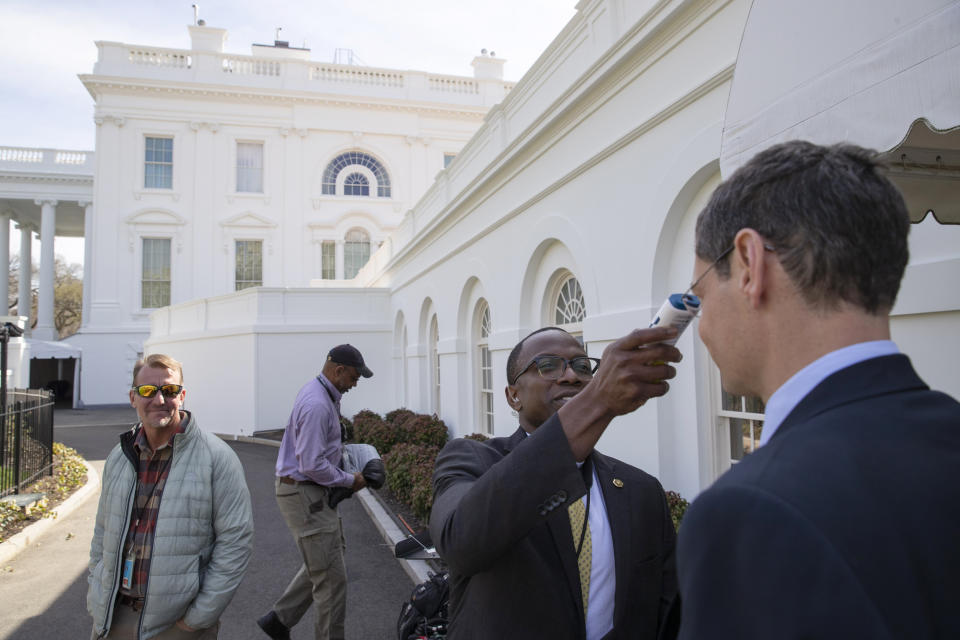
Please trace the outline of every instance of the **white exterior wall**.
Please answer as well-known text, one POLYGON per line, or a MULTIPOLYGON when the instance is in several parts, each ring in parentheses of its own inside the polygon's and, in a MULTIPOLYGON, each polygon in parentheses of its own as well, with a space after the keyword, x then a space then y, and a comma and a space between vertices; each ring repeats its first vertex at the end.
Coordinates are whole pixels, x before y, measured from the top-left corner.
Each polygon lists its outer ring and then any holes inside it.
POLYGON ((262 240, 264 287, 305 287, 321 276, 321 242, 335 241, 341 275, 344 236, 353 228, 367 232, 374 252, 443 167, 444 153, 457 153, 478 127, 489 107, 504 96, 511 86, 496 76, 504 61, 485 57, 495 72, 483 79, 310 62, 303 51, 255 47, 258 57, 231 55, 214 50, 223 30, 191 27, 193 36, 215 35, 197 46, 208 50, 180 50, 101 42, 94 73, 80 77, 96 101, 97 147, 94 194, 97 215, 87 238, 89 263, 83 328, 70 342, 84 349, 82 399, 85 404, 113 404, 125 398, 132 366, 148 332, 151 309, 141 309, 142 238, 171 239, 171 305, 234 291, 235 240, 262 240), (325 167, 342 152, 357 150, 376 158, 390 175, 391 197, 322 195, 321 185, 325 167), (173 176, 171 189, 144 189, 145 138, 173 138, 173 176), (263 143, 263 193, 243 193, 236 191, 237 142, 263 143), (130 356, 129 342, 138 343, 130 356))
POLYGON ((284 427, 297 392, 308 380, 318 374, 331 347, 348 341, 359 349, 375 375, 371 380, 363 380, 345 396, 341 404, 343 415, 350 417, 365 407, 382 413, 396 407, 384 390, 393 387, 394 379, 391 367, 391 326, 379 320, 389 316, 389 294, 386 290, 351 288, 329 289, 290 289, 258 287, 227 295, 175 305, 153 312, 150 338, 144 346, 146 353, 168 353, 183 364, 188 409, 195 411, 203 428, 221 434, 249 435, 258 430, 284 427))
MULTIPOLYGON (((278 331, 297 316, 284 308, 269 320, 243 321, 236 331, 249 337, 237 368, 278 377, 276 387, 256 383, 247 390, 256 406, 241 410, 256 417, 255 429, 276 426, 276 415, 285 417, 296 389, 319 369, 312 357, 340 340, 359 346, 377 375, 359 386, 344 407, 345 416, 367 407, 381 412, 401 406, 424 412, 435 411, 430 326, 437 317, 440 372, 439 413, 457 436, 479 431, 476 332, 478 302, 484 300, 490 307, 497 436, 510 434, 518 424, 502 397, 508 351, 529 331, 554 322, 551 308, 560 276, 575 274, 583 290, 587 313, 581 329, 589 354, 599 357, 607 344, 648 321, 668 293, 685 290, 692 277, 694 219, 720 180, 719 163, 722 124, 750 1, 641 3, 585 0, 576 15, 507 98, 489 112, 483 125, 449 168, 441 172, 351 285, 364 288, 339 289, 343 284, 313 281, 313 289, 288 291, 284 295, 307 295, 315 309, 356 308, 340 296, 370 297, 376 304, 363 308, 363 324, 352 327, 328 318, 309 328, 278 331), (277 337, 269 346, 272 362, 256 342, 277 337), (275 402, 276 410, 264 413, 256 403, 275 402)), ((719 376, 693 326, 677 344, 685 356, 669 394, 612 423, 598 447, 659 477, 665 487, 692 498, 729 466, 729 437, 718 424, 719 376)), ((894 337, 931 386, 960 397, 960 342, 955 338, 960 314, 960 227, 939 225, 930 217, 911 232, 911 260, 892 322, 894 337)), ((176 308, 155 312, 150 351, 184 349, 184 362, 196 352, 212 356, 190 361, 187 375, 215 378, 219 369, 208 346, 220 339, 215 326, 203 326, 192 338, 165 325, 164 314, 181 312, 176 308)), ((257 294, 243 292, 186 305, 229 304, 257 294)), ((210 399, 199 420, 206 426, 217 408, 210 399)))
MULTIPOLYGON (((506 384, 505 363, 511 347, 531 330, 554 322, 551 311, 558 274, 569 272, 579 278, 588 311, 582 333, 590 355, 600 356, 605 346, 637 326, 645 326, 667 293, 686 288, 693 270, 693 219, 719 178, 720 127, 748 2, 680 8, 683 19, 625 30, 603 3, 593 3, 582 10, 460 155, 471 161, 447 170, 372 262, 369 282, 392 287, 394 315, 402 314, 412 343, 407 352, 426 352, 427 303, 438 311, 441 343, 449 345, 442 383, 442 416, 458 435, 479 431, 473 317, 477 300, 486 299, 491 312, 497 435, 509 435, 518 425, 500 391, 506 384), (416 226, 404 243, 405 226, 416 226), (585 72, 571 88, 569 79, 585 72), (594 59, 576 54, 592 50, 594 59), (502 132, 522 132, 514 139, 502 132)), ((669 397, 651 402, 634 414, 617 419, 601 440, 599 448, 658 475, 667 486, 692 495, 715 476, 715 456, 699 442, 709 400, 709 358, 690 331, 679 343, 686 356, 669 397)), ((425 382, 424 366, 409 375, 425 382)))

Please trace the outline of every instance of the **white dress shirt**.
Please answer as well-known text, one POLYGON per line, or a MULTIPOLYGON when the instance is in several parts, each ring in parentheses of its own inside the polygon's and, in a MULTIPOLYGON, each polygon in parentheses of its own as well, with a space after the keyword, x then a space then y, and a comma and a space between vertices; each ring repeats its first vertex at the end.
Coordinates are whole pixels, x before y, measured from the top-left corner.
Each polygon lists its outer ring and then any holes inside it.
POLYGON ((824 380, 835 372, 865 360, 899 353, 898 347, 891 340, 879 340, 854 344, 831 352, 816 360, 797 372, 773 393, 766 404, 765 417, 761 436, 758 446, 763 446, 769 441, 786 418, 805 396, 824 380))

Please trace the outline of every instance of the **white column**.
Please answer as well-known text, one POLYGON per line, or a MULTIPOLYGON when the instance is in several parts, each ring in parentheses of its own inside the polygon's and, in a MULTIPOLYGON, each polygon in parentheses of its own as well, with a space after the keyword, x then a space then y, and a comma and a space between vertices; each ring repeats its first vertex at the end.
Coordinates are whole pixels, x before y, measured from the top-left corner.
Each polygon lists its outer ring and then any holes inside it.
POLYGON ((2 264, 2 269, 6 272, 5 277, 0 278, 0 300, 4 304, 3 308, 2 315, 9 315, 9 246, 10 240, 9 236, 10 218, 10 214, 6 212, 0 214, 0 264, 2 264))
POLYGON ((36 204, 41 205, 41 257, 38 299, 38 321, 33 337, 42 340, 57 340, 57 335, 54 323, 54 263, 55 259, 54 244, 57 200, 37 200, 36 204))
POLYGON ((33 231, 31 226, 21 223, 18 227, 20 231, 20 265, 18 291, 18 315, 27 317, 24 330, 25 336, 31 336, 32 294, 31 290, 32 282, 32 239, 33 231))
POLYGON ((337 239, 335 242, 335 280, 344 280, 344 239, 337 239))
POLYGON ((81 202, 77 204, 84 209, 84 256, 83 273, 82 304, 81 323, 84 327, 89 320, 90 314, 90 302, 92 298, 92 276, 93 270, 92 259, 93 235, 94 231, 93 218, 93 204, 88 202, 81 202))

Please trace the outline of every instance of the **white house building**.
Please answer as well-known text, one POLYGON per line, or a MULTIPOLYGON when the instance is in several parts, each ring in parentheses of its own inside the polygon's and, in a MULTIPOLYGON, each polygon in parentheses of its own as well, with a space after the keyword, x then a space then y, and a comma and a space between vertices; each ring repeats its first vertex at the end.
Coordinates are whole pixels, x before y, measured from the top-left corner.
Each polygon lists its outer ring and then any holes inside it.
MULTIPOLYGON (((646 325, 667 294, 686 289, 693 273, 693 221, 722 177, 770 143, 800 137, 823 143, 848 141, 886 151, 912 214, 911 261, 893 315, 893 337, 931 386, 960 397, 960 40, 959 0, 816 0, 579 0, 576 14, 515 88, 480 73, 498 61, 479 58, 475 80, 477 105, 435 107, 464 128, 441 136, 439 124, 419 133, 400 132, 405 112, 375 84, 362 116, 333 96, 309 97, 314 64, 293 80, 289 75, 230 75, 230 59, 195 43, 193 52, 146 52, 101 42, 97 71, 83 80, 95 95, 100 119, 94 204, 98 227, 93 252, 112 251, 92 272, 89 320, 75 341, 84 343, 84 370, 91 349, 129 328, 129 342, 106 359, 130 368, 150 317, 144 352, 170 352, 186 366, 187 405, 198 412, 206 429, 236 435, 283 426, 298 387, 317 371, 329 346, 348 341, 360 348, 376 375, 345 396, 344 415, 366 408, 382 412, 402 406, 442 416, 454 434, 513 432, 517 424, 502 396, 508 350, 529 331, 558 324, 580 336, 591 355, 634 328, 646 325), (331 162, 354 151, 379 161, 408 206, 379 208, 377 168, 360 163, 325 180, 331 162), (369 260, 354 274, 349 262, 353 229, 365 231, 372 243, 369 260), (261 241, 262 275, 243 279, 240 256, 248 241, 261 241), (262 158, 262 193, 237 189, 249 157, 262 158), (187 78, 209 65, 227 77, 215 87, 192 88, 187 78), (153 157, 147 149, 156 139, 173 141, 173 163, 167 174, 164 142, 153 157), (171 261, 156 268, 144 256, 156 241, 171 261), (140 186, 147 175, 169 176, 166 188, 140 186), (143 304, 165 281, 170 298, 143 304), (354 117, 364 121, 328 132, 323 127, 354 117), (349 195, 364 180, 371 195, 349 195), (441 151, 458 153, 446 168, 441 151)), ((659 476, 665 487, 692 497, 755 446, 763 424, 763 403, 723 392, 716 368, 693 328, 677 344, 685 356, 669 394, 613 422, 598 447, 659 476)), ((259 57, 283 68, 301 61, 259 57)), ((427 75, 402 87, 432 87, 427 75)), ((103 402, 115 402, 122 375, 103 402)))
MULTIPOLYGON (((408 210, 481 125, 488 109, 504 97, 512 85, 503 81, 503 60, 482 54, 474 60, 472 78, 310 61, 310 52, 277 40, 272 46, 253 44, 251 56, 224 53, 227 31, 202 25, 190 26, 191 49, 168 49, 98 41, 99 57, 92 73, 79 76, 94 100, 97 127, 92 216, 88 219, 86 284, 82 329, 68 341, 83 350, 80 396, 84 404, 116 403, 124 398, 131 370, 149 333, 149 314, 155 309, 253 287, 309 287, 312 280, 352 280, 369 257, 400 224, 408 210)), ((309 324, 326 320, 323 314, 304 319, 309 324)))

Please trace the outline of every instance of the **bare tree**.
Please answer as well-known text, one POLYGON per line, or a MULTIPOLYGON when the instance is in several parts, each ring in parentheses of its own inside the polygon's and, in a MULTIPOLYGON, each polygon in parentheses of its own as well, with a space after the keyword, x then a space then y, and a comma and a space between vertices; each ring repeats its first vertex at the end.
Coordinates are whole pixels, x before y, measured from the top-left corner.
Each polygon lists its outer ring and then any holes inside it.
MULTIPOLYGON (((82 308, 82 266, 75 263, 69 263, 58 254, 55 258, 54 289, 54 323, 60 339, 73 335, 80 328, 82 308)), ((27 315, 31 318, 30 326, 35 328, 37 321, 37 288, 31 285, 31 309, 27 312, 19 310, 19 284, 20 256, 16 254, 11 257, 9 262, 8 299, 8 313, 14 315, 27 315)), ((31 265, 31 283, 34 282, 38 269, 36 265, 31 265)))

